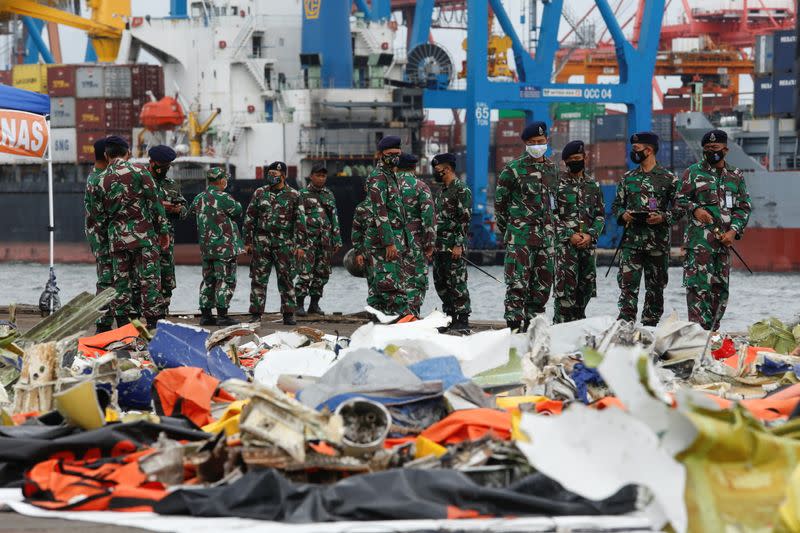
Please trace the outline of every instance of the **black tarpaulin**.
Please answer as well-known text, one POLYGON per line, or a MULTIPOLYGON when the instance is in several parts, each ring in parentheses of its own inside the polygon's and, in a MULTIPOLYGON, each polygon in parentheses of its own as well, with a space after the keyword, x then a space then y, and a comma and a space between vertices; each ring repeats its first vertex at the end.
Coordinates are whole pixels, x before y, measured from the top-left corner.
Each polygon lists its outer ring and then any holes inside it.
POLYGON ((86 431, 71 427, 28 424, 17 426, 0 426, 0 486, 12 486, 21 482, 25 471, 39 462, 55 457, 74 459, 89 458, 97 458, 128 453, 149 445, 157 440, 159 433, 163 432, 168 438, 176 440, 200 440, 210 438, 209 434, 191 428, 187 421, 176 419, 162 418, 161 423, 142 421, 110 424, 96 430, 86 431))
POLYGON ((461 518, 483 516, 519 516, 610 515, 633 511, 637 493, 634 487, 626 487, 612 497, 600 502, 589 501, 567 491, 555 482, 540 474, 532 475, 504 490, 479 486, 462 473, 450 470, 422 470, 398 469, 348 478, 331 485, 294 484, 275 470, 252 471, 230 485, 204 489, 177 490, 156 504, 153 509, 160 514, 211 517, 239 517, 295 523, 359 520, 426 519, 461 518))

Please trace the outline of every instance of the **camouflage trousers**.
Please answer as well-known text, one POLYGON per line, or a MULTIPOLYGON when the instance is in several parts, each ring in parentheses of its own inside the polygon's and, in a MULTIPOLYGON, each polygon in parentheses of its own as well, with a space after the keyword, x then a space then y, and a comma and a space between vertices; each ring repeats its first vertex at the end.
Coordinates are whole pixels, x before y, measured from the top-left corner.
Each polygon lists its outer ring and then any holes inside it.
POLYGON ((453 317, 471 314, 471 304, 469 291, 467 283, 467 264, 463 257, 456 260, 449 251, 435 252, 433 260, 433 269, 434 285, 437 293, 442 302, 442 309, 445 314, 453 317))
MULTIPOLYGON (((113 263, 110 255, 98 255, 96 258, 96 270, 97 274, 96 291, 96 295, 108 288, 114 286, 113 281, 113 263)), ((96 320, 96 326, 101 326, 112 327, 114 320, 114 316, 110 306, 108 311, 96 320)))
POLYGON ((161 282, 161 290, 164 301, 164 310, 163 314, 167 314, 171 301, 171 297, 173 292, 176 287, 176 279, 174 257, 174 235, 171 236, 169 249, 161 252, 160 262, 161 282))
POLYGON ((221 309, 228 309, 235 290, 237 279, 237 265, 236 258, 223 259, 208 257, 202 257, 202 279, 199 294, 199 308, 209 310, 214 308, 221 309))
POLYGON ((507 245, 504 263, 504 274, 506 286, 504 319, 509 322, 522 322, 544 312, 549 297, 554 276, 554 268, 552 254, 552 250, 548 248, 531 248, 526 245, 507 245))
POLYGON ((116 293, 114 298, 109 306, 117 320, 139 315, 136 304, 140 306, 141 315, 147 318, 157 318, 163 311, 163 299, 160 286, 160 265, 159 261, 160 251, 158 247, 154 247, 115 251, 111 254, 113 269, 113 281, 116 293))
POLYGON ((556 280, 554 294, 554 323, 569 322, 586 318, 585 311, 590 299, 596 296, 596 274, 595 249, 580 249, 568 243, 561 243, 556 252, 556 280))
POLYGON ((424 255, 421 251, 413 251, 405 260, 403 264, 404 275, 407 285, 407 297, 409 310, 418 317, 429 286, 428 266, 427 261, 424 255))
POLYGON ((700 324, 705 330, 717 330, 726 310, 729 294, 729 281, 731 261, 730 253, 724 252, 713 252, 706 250, 687 250, 684 263, 683 283, 687 291, 688 320, 700 324))
POLYGON ((620 255, 620 264, 617 279, 620 290, 620 296, 618 302, 619 313, 618 319, 635 322, 638 314, 638 296, 643 272, 646 292, 641 321, 643 325, 656 326, 663 314, 664 306, 663 292, 668 283, 669 251, 651 251, 628 248, 622 248, 620 255))
POLYGON ((406 290, 403 265, 403 251, 398 259, 391 261, 385 260, 385 252, 382 248, 370 252, 370 288, 367 303, 374 308, 389 315, 403 315, 410 311, 406 290))
POLYGON ((308 296, 312 298, 321 298, 323 294, 323 290, 329 279, 331 274, 331 251, 321 243, 315 243, 305 249, 305 256, 298 266, 298 274, 295 288, 297 299, 301 300, 308 296))
POLYGON ((280 295, 282 313, 294 313, 296 306, 294 279, 294 258, 292 253, 293 249, 286 245, 270 247, 254 251, 250 266, 251 288, 249 313, 254 314, 263 314, 266 302, 267 288, 271 272, 274 266, 277 278, 277 284, 280 295))

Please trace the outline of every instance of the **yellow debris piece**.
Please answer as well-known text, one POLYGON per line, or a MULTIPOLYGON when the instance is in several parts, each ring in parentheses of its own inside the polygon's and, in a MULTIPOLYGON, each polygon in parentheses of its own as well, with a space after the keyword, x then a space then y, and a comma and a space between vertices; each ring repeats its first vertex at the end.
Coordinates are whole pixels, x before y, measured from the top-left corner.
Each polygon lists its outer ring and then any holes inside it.
POLYGON ((433 455, 438 458, 447 453, 447 448, 425 437, 420 436, 416 439, 415 454, 415 459, 417 459, 433 455))
POLYGON ((203 431, 214 434, 224 431, 226 436, 231 436, 239 433, 239 425, 240 417, 243 407, 247 404, 249 400, 239 400, 229 404, 221 417, 216 421, 202 427, 203 431))

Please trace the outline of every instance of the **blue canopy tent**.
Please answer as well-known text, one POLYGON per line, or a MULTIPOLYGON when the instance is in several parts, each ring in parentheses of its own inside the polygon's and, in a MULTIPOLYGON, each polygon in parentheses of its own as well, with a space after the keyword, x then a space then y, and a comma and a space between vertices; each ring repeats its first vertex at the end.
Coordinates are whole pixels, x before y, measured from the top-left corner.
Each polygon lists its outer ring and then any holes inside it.
POLYGON ((40 310, 44 313, 52 314, 60 307, 59 290, 56 284, 54 268, 54 229, 53 184, 52 148, 50 144, 49 119, 50 109, 50 99, 48 95, 19 89, 5 85, 0 84, 0 110, 11 110, 31 113, 46 116, 48 128, 48 143, 46 157, 48 168, 49 234, 49 248, 50 276, 39 302, 40 310))

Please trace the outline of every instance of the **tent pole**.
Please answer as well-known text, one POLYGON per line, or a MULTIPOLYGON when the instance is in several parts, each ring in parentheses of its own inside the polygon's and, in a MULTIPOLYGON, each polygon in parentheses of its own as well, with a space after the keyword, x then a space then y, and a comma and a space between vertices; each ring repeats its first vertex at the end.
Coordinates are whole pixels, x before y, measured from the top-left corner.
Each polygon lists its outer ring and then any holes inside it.
POLYGON ((49 263, 51 270, 54 266, 54 205, 53 182, 53 172, 52 143, 50 121, 50 116, 48 115, 46 120, 47 124, 48 141, 47 154, 48 178, 48 192, 49 214, 49 223, 48 227, 49 237, 49 263))

